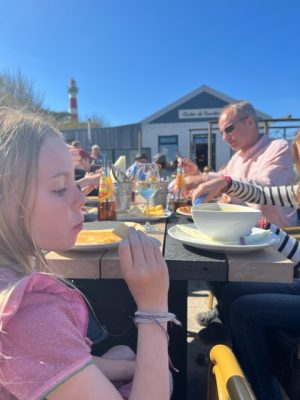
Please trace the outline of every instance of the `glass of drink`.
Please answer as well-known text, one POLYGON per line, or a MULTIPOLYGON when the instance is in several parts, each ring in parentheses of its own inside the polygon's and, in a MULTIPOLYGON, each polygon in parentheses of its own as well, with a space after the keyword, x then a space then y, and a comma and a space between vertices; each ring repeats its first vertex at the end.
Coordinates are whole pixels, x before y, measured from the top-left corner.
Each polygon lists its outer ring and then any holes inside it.
MULTIPOLYGON (((146 217, 150 216, 148 213, 149 211, 150 199, 154 196, 157 191, 159 187, 160 182, 160 178, 159 171, 157 167, 154 163, 141 163, 138 167, 136 174, 136 180, 135 182, 137 191, 146 201, 146 217)), ((151 231, 150 224, 147 220, 145 227, 146 231, 151 231)))

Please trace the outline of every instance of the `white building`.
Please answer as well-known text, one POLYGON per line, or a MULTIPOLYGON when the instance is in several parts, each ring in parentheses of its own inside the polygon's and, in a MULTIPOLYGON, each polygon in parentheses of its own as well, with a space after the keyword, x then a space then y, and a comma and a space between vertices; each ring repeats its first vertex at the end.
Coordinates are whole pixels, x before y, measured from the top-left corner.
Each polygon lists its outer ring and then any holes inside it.
MULTIPOLYGON (((142 140, 142 147, 151 149, 152 156, 158 152, 163 152, 167 154, 169 160, 175 160, 177 151, 191 159, 198 161, 199 166, 204 166, 210 164, 216 170, 220 168, 223 164, 227 163, 231 155, 230 147, 223 141, 218 128, 217 122, 220 112, 224 106, 237 100, 221 93, 207 86, 203 85, 201 87, 148 117, 141 122, 142 140), (211 125, 211 143, 209 143, 209 131, 211 125), (211 149, 211 160, 209 160, 209 146, 211 149)), ((272 118, 268 115, 256 110, 259 119, 267 119, 272 118)))
MULTIPOLYGON (((127 167, 133 162, 137 151, 143 151, 148 157, 150 161, 158 151, 166 154, 169 161, 174 161, 177 152, 197 162, 200 168, 209 165, 216 171, 229 160, 232 154, 229 146, 222 140, 217 123, 220 112, 224 106, 237 100, 204 85, 199 88, 146 118, 140 122, 122 126, 101 128, 84 129, 70 129, 62 130, 66 140, 79 140, 85 149, 90 149, 92 144, 98 144, 110 162, 114 162, 120 155, 126 155, 127 167)), ((256 110, 259 121, 271 119, 269 115, 256 110)))

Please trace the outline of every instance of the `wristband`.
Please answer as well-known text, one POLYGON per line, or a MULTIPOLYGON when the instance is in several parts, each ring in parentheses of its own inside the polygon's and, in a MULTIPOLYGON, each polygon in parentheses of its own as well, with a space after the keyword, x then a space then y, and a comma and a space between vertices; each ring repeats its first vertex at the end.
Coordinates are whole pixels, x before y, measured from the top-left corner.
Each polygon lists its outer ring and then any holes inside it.
POLYGON ((232 184, 232 180, 230 176, 223 176, 223 177, 226 181, 227 182, 227 186, 223 189, 223 192, 227 192, 227 191, 230 187, 232 184))

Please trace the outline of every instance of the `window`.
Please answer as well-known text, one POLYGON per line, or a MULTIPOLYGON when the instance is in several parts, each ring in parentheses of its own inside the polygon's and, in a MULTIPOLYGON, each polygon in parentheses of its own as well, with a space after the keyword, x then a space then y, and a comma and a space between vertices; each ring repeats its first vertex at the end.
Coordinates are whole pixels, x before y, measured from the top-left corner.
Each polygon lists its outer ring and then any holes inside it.
POLYGON ((174 161, 176 158, 176 154, 178 150, 178 136, 176 135, 172 135, 168 136, 159 136, 158 139, 158 152, 166 154, 168 162, 169 161, 174 161))

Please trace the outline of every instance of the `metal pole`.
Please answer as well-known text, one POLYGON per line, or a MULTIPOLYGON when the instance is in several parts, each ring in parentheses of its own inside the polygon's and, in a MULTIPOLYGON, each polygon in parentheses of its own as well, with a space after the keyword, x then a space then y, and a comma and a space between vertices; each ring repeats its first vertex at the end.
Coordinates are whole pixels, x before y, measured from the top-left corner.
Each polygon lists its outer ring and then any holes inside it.
POLYGON ((142 151, 142 136, 141 131, 139 131, 138 136, 138 152, 141 153, 142 151))
POLYGON ((91 148, 92 144, 91 133, 91 129, 90 124, 91 120, 90 117, 87 121, 88 135, 88 139, 89 145, 91 148))
POLYGON ((211 121, 209 121, 208 134, 208 167, 211 168, 212 168, 212 136, 212 128, 211 121))
POLYGON ((189 129, 189 141, 188 154, 188 158, 191 159, 193 158, 191 158, 192 156, 192 129, 189 129))

